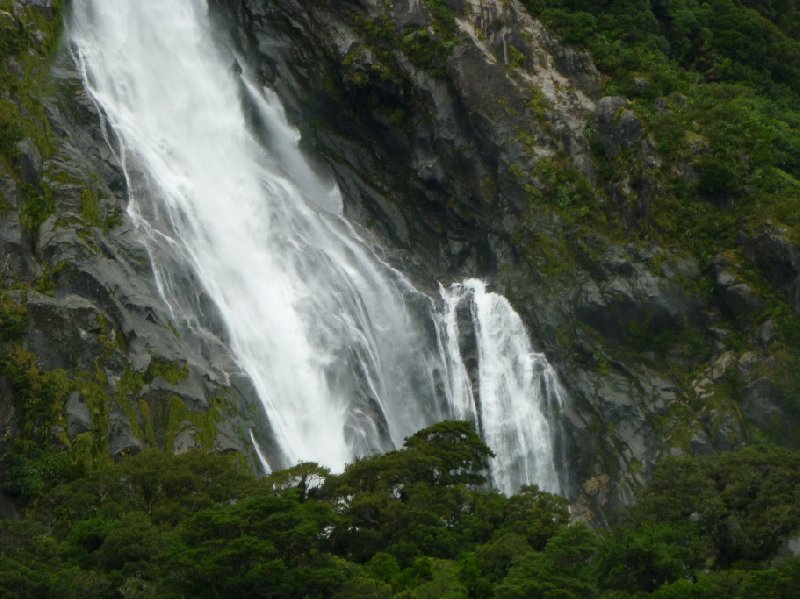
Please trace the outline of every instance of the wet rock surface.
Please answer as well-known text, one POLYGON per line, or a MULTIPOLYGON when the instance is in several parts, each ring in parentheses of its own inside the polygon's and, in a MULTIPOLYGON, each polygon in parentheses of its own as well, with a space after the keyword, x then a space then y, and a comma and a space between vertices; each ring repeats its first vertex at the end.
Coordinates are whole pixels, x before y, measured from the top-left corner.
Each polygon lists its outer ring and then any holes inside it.
MULTIPOLYGON (((98 435, 110 456, 131 454, 153 446, 181 453, 195 447, 215 451, 239 451, 258 469, 262 468, 250 441, 250 429, 268 452, 272 444, 263 426, 263 410, 251 385, 241 382, 240 370, 230 356, 218 327, 197 331, 175 317, 157 290, 150 256, 142 242, 143 234, 129 218, 126 179, 115 148, 68 52, 63 46, 50 69, 52 85, 42 103, 53 145, 42 153, 39 141, 26 137, 16 144, 11 172, 0 167, 0 209, 0 279, 5 289, 2 298, 25 315, 25 326, 11 338, 0 338, 0 350, 12 361, 33 354, 36 377, 63 371, 65 384, 73 390, 64 394, 53 430, 61 446, 68 447, 88 435, 98 435), (44 192, 52 203, 52 212, 33 228, 23 217, 32 193, 44 192), (93 381, 90 397, 78 390, 93 381)), ((22 392, 11 378, 0 372, 0 452, 5 452, 8 442, 19 437, 19 424, 28 417, 19 410, 22 392)), ((15 17, 22 18, 32 9, 47 15, 55 14, 51 0, 15 2, 15 17)))
MULTIPOLYGON (((583 238, 565 238, 565 214, 538 205, 544 193, 554 193, 540 173, 554 161, 592 183, 597 179, 595 151, 611 161, 628 161, 640 177, 618 181, 607 192, 617 205, 604 207, 628 231, 649 214, 661 191, 656 176, 661 163, 652 138, 625 98, 601 95, 602 79, 586 53, 560 43, 515 2, 447 2, 454 21, 441 52, 420 60, 411 41, 442 29, 425 2, 394 2, 390 10, 373 0, 307 5, 292 0, 220 2, 212 1, 212 13, 227 27, 251 74, 279 94, 293 123, 301 130, 306 149, 329 169, 342 188, 347 216, 369 230, 389 261, 408 271, 422 288, 472 275, 489 279, 522 314, 537 346, 556 364, 572 399, 564 417, 569 437, 570 494, 583 517, 602 521, 633 500, 635 487, 646 479, 654 463, 665 456, 719 451, 747 443, 752 425, 761 426, 773 408, 755 371, 740 365, 741 353, 735 354, 729 370, 719 362, 732 338, 730 319, 758 330, 748 342, 761 347, 757 363, 769 363, 769 348, 779 336, 774 327, 760 320, 765 301, 746 277, 718 275, 712 293, 701 291, 710 268, 675 248, 613 238, 600 229, 583 238), (741 396, 738 383, 753 387, 741 396)), ((791 298, 799 272, 796 249, 773 231, 750 239, 754 259, 769 280, 791 298)))
MULTIPOLYGON (((783 338, 778 315, 763 315, 768 296, 760 276, 797 310, 800 305, 800 251, 778 226, 742 233, 741 243, 757 275, 729 256, 711 256, 704 265, 672 246, 638 242, 629 231, 651 211, 658 197, 658 154, 645 126, 625 98, 602 94, 603 79, 585 52, 563 44, 529 16, 518 2, 447 1, 454 20, 443 28, 425 2, 361 0, 310 3, 293 0, 211 0, 212 15, 231 33, 227 40, 243 57, 235 68, 275 89, 302 135, 305 149, 341 186, 348 216, 380 247, 384 257, 430 290, 468 276, 483 277, 509 298, 530 329, 537 351, 545 351, 571 395, 564 422, 568 438, 569 494, 580 517, 603 523, 630 501, 657 461, 669 455, 705 454, 749 443, 756 428, 791 435, 787 382, 770 369, 783 338), (580 177, 591 187, 597 180, 598 157, 630 163, 641 176, 615 181, 606 192, 612 203, 592 207, 611 215, 607 230, 579 231, 570 226, 571 197, 557 194, 580 177), (552 164, 571 175, 554 186, 547 181, 552 164), (418 44, 424 34, 437 43, 429 47, 418 44), (433 29, 450 31, 440 40, 433 29)), ((252 387, 229 356, 214 310, 202 301, 203 332, 176 320, 156 289, 151 261, 171 258, 150 255, 127 211, 126 181, 117 151, 65 48, 50 71, 54 89, 44 103, 56 148, 44 153, 30 137, 16 141, 13 173, 0 170, 0 276, 9 301, 25 308, 27 320, 21 337, 3 348, 33 352, 40 370, 66 369, 74 376, 90 374, 103 382, 103 403, 74 390, 64 396, 60 443, 100 431, 112 456, 134 453, 151 446, 179 453, 195 448, 243 452, 257 468, 250 431, 268 456, 279 457, 252 387), (20 218, 25 187, 47 187, 55 208, 36 228, 20 218)), ((0 376, 0 452, 19 432, 18 393, 7 376, 0 376)), ((52 12, 51 0, 16 1, 15 14, 30 8, 52 12)), ((8 57, 8 71, 22 76, 20 64, 8 57)), ((683 177, 690 183, 696 176, 688 162, 683 177)), ((461 348, 469 355, 472 340, 465 334, 461 348)), ((257 112, 251 109, 251 125, 258 132, 257 112)), ((0 510, 14 512, 0 494, 0 510)))

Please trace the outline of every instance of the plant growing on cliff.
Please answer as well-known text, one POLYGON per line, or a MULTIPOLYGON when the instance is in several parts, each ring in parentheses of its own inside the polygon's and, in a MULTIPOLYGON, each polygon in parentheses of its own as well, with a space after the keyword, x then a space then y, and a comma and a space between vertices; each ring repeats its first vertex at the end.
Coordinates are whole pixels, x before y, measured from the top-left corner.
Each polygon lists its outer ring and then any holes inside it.
POLYGON ((27 311, 24 306, 10 298, 7 293, 0 293, 0 342, 7 342, 17 339, 24 334, 28 322, 27 311))
POLYGON ((142 596, 359 597, 593 598, 761 597, 790 599, 800 580, 800 559, 782 559, 770 565, 777 548, 798 522, 796 501, 800 453, 753 449, 703 459, 685 458, 665 462, 624 523, 606 531, 570 523, 566 500, 528 487, 510 498, 474 485, 485 473, 488 451, 468 423, 442 423, 410 437, 404 450, 360 460, 338 475, 308 463, 259 480, 236 458, 192 452, 176 457, 148 450, 47 488, 29 487, 37 496, 24 521, 0 521, 0 593, 28 596, 89 594, 94 597, 142 596), (445 478, 437 468, 454 466, 445 478), (734 517, 738 526, 726 525, 734 517))

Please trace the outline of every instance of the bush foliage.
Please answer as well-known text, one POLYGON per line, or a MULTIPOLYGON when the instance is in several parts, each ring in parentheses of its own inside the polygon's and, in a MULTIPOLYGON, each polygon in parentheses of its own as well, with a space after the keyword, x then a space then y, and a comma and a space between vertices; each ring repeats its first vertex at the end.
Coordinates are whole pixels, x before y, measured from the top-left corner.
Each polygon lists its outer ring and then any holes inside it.
POLYGON ((800 528, 800 453, 760 447, 703 459, 684 458, 665 461, 624 523, 602 532, 570 521, 566 500, 528 486, 510 498, 486 488, 490 452, 467 422, 444 422, 411 436, 402 450, 356 461, 338 475, 308 463, 258 479, 236 458, 195 452, 173 457, 152 450, 42 488, 23 521, 0 521, 0 592, 3 596, 182 597, 309 597, 588 598, 749 596, 787 598, 800 586, 800 560, 776 558, 785 539, 800 528))

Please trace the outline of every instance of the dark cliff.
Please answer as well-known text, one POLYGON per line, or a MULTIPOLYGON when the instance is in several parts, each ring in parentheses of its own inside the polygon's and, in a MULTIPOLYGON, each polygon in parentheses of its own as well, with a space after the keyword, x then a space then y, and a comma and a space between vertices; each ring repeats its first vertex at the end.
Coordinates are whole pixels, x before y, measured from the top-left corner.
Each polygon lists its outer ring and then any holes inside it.
MULTIPOLYGON (((797 351, 793 341, 800 257, 790 222, 756 222, 709 255, 657 219, 673 210, 675 197, 664 170, 681 179, 698 205, 708 204, 692 155, 664 157, 658 129, 633 100, 608 94, 608 76, 599 71, 588 52, 563 44, 518 2, 421 0, 375 1, 212 0, 211 6, 246 68, 279 93, 311 156, 333 172, 343 191, 348 216, 371 233, 389 261, 404 268, 422 287, 474 275, 488 279, 525 318, 536 344, 558 368, 571 399, 567 414, 569 491, 580 516, 600 521, 632 498, 657 461, 668 455, 711 453, 766 439, 792 444, 797 424, 797 351)), ((127 185, 97 110, 84 89, 67 47, 57 45, 63 14, 58 1, 0 2, 4 51, 0 105, 0 199, 3 289, 0 306, 0 415, 4 489, 24 501, 49 479, 97 460, 151 446, 178 453, 194 447, 243 453, 255 462, 246 434, 261 421, 253 393, 226 352, 222 331, 200 337, 174 319, 159 297, 150 264, 154 257, 147 254, 126 211, 127 185)), ((653 97, 663 111, 680 111, 681 97, 653 97)), ((702 135, 689 140, 702 155, 702 135)), ((269 446, 269 432, 260 430, 260 443, 269 446)), ((205 315, 213 332, 214 314, 205 315)))
POLYGON ((694 154, 667 155, 654 110, 665 120, 687 98, 658 96, 648 89, 649 103, 607 95, 617 82, 596 68, 589 53, 561 42, 518 2, 406 1, 272 2, 247 0, 211 3, 233 33, 233 42, 249 67, 280 94, 312 155, 330 166, 345 193, 350 217, 377 234, 390 258, 415 274, 418 281, 447 281, 468 275, 486 277, 524 316, 538 347, 556 364, 571 395, 567 421, 573 500, 586 517, 629 502, 658 460, 669 455, 714 453, 764 439, 793 444, 797 387, 793 375, 794 286, 798 275, 791 223, 751 217, 731 242, 724 232, 700 249, 686 230, 700 225, 683 215, 689 210, 731 212, 737 208, 715 200, 703 181, 704 139, 687 130, 683 142, 694 154), (673 190, 678 185, 687 190, 681 198, 673 190))

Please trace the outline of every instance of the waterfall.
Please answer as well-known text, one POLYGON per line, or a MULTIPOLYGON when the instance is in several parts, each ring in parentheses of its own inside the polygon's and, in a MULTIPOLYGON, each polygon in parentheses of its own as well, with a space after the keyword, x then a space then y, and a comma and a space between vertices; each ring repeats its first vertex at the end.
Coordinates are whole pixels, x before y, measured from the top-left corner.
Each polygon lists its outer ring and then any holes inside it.
POLYGON ((565 396, 554 371, 543 354, 534 352, 523 323, 506 298, 487 291, 485 282, 469 279, 441 292, 446 304, 444 320, 449 340, 445 345, 449 350, 449 361, 456 380, 451 383, 455 398, 460 401, 451 409, 455 417, 476 420, 483 438, 496 454, 492 468, 494 486, 509 494, 524 484, 537 484, 544 489, 559 490, 559 479, 554 460, 554 441, 562 437, 552 427, 565 406, 565 396), (464 382, 465 361, 470 363, 461 348, 466 345, 467 352, 473 352, 476 372, 475 380, 464 382), (460 317, 459 310, 468 311, 460 317))
POLYGON ((282 455, 266 455, 256 446, 267 470, 313 460, 338 470, 356 457, 393 449, 418 429, 446 418, 472 418, 497 455, 491 474, 494 484, 506 493, 533 482, 552 492, 560 490, 554 460, 555 421, 564 399, 554 373, 542 355, 534 352, 521 320, 504 297, 487 291, 482 282, 471 279, 431 297, 417 290, 403 274, 383 263, 342 215, 342 197, 334 182, 311 165, 298 149, 299 135, 288 123, 278 98, 233 66, 235 58, 215 43, 205 0, 74 0, 70 31, 73 49, 88 89, 105 116, 128 181, 130 215, 152 257, 159 291, 183 326, 222 329, 239 366, 252 380, 282 455))

